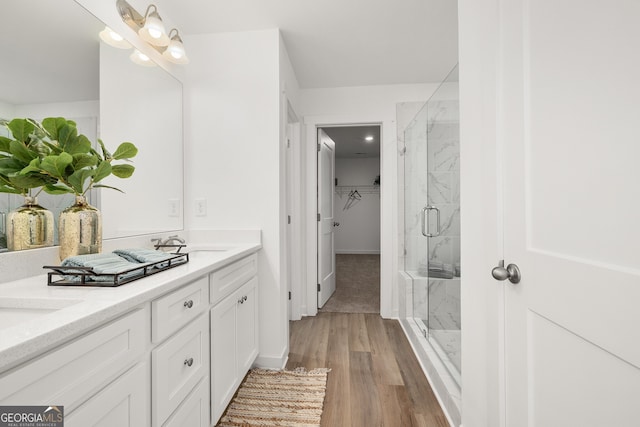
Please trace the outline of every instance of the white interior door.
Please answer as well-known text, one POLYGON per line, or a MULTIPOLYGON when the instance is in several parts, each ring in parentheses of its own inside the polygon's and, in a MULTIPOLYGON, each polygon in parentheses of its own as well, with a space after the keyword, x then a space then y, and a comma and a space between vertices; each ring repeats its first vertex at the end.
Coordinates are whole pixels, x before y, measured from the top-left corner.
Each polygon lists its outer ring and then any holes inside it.
POLYGON ((335 160, 335 143, 322 129, 318 129, 318 210, 319 214, 318 223, 318 308, 321 308, 335 291, 335 261, 334 238, 334 206, 335 160))
POLYGON ((504 179, 504 262, 518 264, 523 277, 519 284, 505 282, 505 346, 506 426, 571 427, 640 426, 640 205, 640 24, 640 3, 636 0, 595 1, 569 0, 499 1, 500 47, 499 129, 503 139, 504 179))

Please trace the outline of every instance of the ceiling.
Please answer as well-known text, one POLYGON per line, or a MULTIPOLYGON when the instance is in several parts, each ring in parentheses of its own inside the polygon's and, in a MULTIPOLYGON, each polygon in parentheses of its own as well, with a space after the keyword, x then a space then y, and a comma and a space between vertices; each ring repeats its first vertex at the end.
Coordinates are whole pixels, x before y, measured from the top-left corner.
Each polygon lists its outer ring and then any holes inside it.
POLYGON ((322 128, 327 134, 336 144, 335 153, 335 158, 376 158, 380 157, 380 126, 342 126, 338 127, 324 127, 322 128), (373 141, 367 141, 364 139, 368 136, 373 136, 373 141))
MULTIPOLYGON (((183 35, 192 34, 245 31, 279 28, 301 88, 318 88, 397 84, 433 83, 442 81, 457 61, 457 2, 452 0, 210 0, 155 0, 168 28, 178 27, 183 35)), ((98 100, 98 33, 104 25, 72 0, 3 0, 2 7, 3 16, 9 16, 0 27, 0 50, 4 53, 0 71, 0 100, 13 104, 98 100)), ((148 0, 131 0, 132 4, 147 4, 148 0)))
POLYGON ((231 1, 211 0, 157 0, 161 16, 179 28, 182 34, 196 34, 280 28, 291 61, 301 88, 316 88, 400 84, 432 83, 441 82, 457 62, 457 1, 453 0, 235 0, 231 1))

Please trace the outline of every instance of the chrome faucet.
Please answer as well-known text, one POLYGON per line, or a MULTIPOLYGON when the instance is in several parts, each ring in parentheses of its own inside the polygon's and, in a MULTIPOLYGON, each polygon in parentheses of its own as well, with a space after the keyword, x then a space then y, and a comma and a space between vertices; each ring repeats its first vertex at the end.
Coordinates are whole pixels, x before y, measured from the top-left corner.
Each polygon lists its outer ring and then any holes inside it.
POLYGON ((154 244, 155 249, 157 250, 161 248, 178 248, 176 252, 177 254, 184 247, 186 247, 186 243, 184 239, 179 237, 178 235, 173 235, 175 236, 170 236, 164 240, 157 238, 151 240, 154 244))

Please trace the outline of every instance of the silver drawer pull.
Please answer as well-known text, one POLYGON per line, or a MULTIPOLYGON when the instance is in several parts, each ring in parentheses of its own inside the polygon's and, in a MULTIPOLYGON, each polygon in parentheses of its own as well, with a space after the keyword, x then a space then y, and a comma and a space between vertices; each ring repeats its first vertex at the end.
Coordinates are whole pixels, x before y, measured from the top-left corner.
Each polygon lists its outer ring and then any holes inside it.
POLYGON ((248 299, 246 295, 244 296, 243 297, 243 301, 246 301, 248 299))
POLYGON ((244 297, 241 297, 238 301, 239 304, 243 304, 244 302, 244 297))
POLYGON ((184 365, 188 365, 186 366, 191 367, 194 361, 193 358, 189 358, 184 361, 184 365))
POLYGON ((192 308, 193 306, 193 300, 189 300, 184 302, 184 307, 188 308, 192 308))

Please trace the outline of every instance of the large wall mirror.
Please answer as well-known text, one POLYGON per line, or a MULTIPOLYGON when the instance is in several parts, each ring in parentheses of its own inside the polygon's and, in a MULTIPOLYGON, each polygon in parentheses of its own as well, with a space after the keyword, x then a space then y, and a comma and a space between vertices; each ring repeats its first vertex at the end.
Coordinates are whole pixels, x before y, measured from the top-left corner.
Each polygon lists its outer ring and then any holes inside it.
MULTIPOLYGON (((7 17, 0 28, 0 49, 3 59, 0 69, 0 118, 29 117, 37 120, 51 116, 61 116, 77 121, 79 130, 93 141, 100 137, 107 147, 114 150, 120 142, 129 141, 137 145, 140 151, 133 163, 137 170, 131 178, 123 180, 113 177, 103 183, 122 189, 125 194, 103 188, 90 195, 90 202, 103 211, 103 238, 122 237, 179 230, 183 228, 183 193, 182 84, 160 66, 144 67, 129 61, 132 50, 117 49, 100 42, 98 35, 105 25, 73 0, 3 0, 3 16, 7 17)), ((22 197, 0 193, 0 251, 2 251, 5 213, 22 204, 22 197)), ((72 203, 72 196, 52 196, 42 193, 37 197, 40 204, 57 214, 72 203)))

